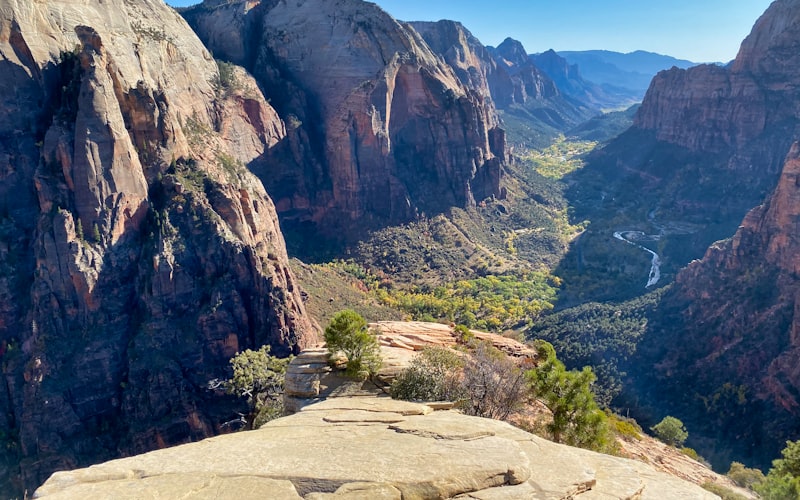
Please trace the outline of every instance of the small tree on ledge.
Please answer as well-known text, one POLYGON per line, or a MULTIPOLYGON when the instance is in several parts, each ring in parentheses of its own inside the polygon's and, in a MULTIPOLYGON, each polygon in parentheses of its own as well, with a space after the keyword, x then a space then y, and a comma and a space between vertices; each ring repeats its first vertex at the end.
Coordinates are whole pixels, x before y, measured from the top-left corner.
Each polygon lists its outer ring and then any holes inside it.
POLYGON ((265 344, 257 352, 249 349, 239 353, 229 361, 233 370, 233 376, 225 384, 228 393, 248 398, 249 413, 245 417, 245 424, 248 429, 256 428, 270 420, 281 416, 283 412, 282 398, 286 368, 292 358, 277 358, 269 354, 270 346, 265 344))
POLYGON ((368 331, 366 320, 355 311, 347 309, 336 313, 325 330, 324 335, 328 350, 333 356, 340 352, 346 356, 347 360, 346 374, 351 377, 365 379, 377 372, 380 368, 382 363, 379 345, 376 337, 368 331))
POLYGON ((666 416, 663 420, 651 428, 658 439, 667 444, 677 447, 682 446, 685 441, 688 437, 688 433, 683 424, 679 419, 671 416, 666 416))

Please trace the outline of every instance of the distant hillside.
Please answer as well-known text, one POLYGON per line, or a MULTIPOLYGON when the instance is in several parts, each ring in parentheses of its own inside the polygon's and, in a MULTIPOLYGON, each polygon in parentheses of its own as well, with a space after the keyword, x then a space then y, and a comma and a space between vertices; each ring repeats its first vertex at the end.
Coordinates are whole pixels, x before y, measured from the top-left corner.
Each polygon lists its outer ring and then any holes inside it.
POLYGON ((636 90, 609 87, 600 85, 595 82, 586 80, 582 75, 578 65, 572 64, 552 50, 529 56, 530 60, 542 71, 553 80, 561 92, 565 95, 584 103, 592 108, 602 110, 623 110, 640 101, 641 97, 640 92, 636 90))
POLYGON ((585 79, 610 89, 621 88, 636 91, 639 95, 639 99, 643 97, 652 79, 659 71, 676 67, 685 69, 698 64, 687 60, 677 59, 673 57, 644 51, 637 51, 629 53, 624 53, 602 50, 591 50, 587 51, 562 51, 557 53, 571 65, 577 65, 585 79))

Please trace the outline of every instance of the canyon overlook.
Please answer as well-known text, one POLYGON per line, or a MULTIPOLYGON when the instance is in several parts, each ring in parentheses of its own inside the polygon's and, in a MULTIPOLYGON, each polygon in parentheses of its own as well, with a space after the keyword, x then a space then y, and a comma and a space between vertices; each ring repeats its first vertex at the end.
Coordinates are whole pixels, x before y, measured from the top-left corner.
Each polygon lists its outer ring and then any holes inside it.
POLYGON ((456 325, 513 357, 536 357, 532 344, 559 318, 577 318, 552 327, 569 368, 595 367, 594 397, 611 412, 634 415, 646 428, 668 413, 682 418, 691 432, 689 442, 720 471, 737 459, 766 470, 786 440, 799 437, 798 301, 800 186, 800 0, 776 0, 756 22, 733 63, 659 71, 639 107, 629 107, 630 94, 593 82, 554 50, 532 55, 514 38, 486 47, 459 21, 398 21, 375 4, 358 0, 209 0, 177 11, 160 0, 4 0, 0 12, 0 283, 0 491, 57 498, 120 494, 127 488, 159 495, 226 490, 239 499, 264 486, 287 498, 659 498, 666 490, 686 498, 713 498, 696 484, 733 484, 694 462, 689 484, 661 473, 676 460, 665 451, 650 465, 556 445, 505 424, 467 417, 437 404, 398 403, 363 391, 348 392, 320 345, 321 326, 338 309, 366 310, 384 354, 383 385, 427 345, 460 346, 456 325), (298 412, 252 432, 220 437, 248 404, 222 389, 234 354, 266 345, 279 357, 298 354, 286 377, 286 409, 298 412), (402 468, 407 456, 440 456, 434 468, 402 468), (258 457, 251 465, 232 465, 237 448, 258 457), (297 440, 313 443, 312 473, 297 468, 310 455, 297 440), (367 443, 380 443, 358 466, 367 443), (590 140, 579 134, 583 127, 598 133, 590 140), (348 449, 350 437, 364 447, 348 449))

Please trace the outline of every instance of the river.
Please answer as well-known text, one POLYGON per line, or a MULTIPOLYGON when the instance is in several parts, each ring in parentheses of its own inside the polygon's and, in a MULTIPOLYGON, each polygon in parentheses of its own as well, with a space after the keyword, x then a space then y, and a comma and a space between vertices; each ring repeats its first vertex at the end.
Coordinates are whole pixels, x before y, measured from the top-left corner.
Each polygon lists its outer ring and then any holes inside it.
POLYGON ((633 240, 638 240, 648 237, 643 231, 617 231, 612 235, 617 239, 623 241, 647 252, 652 255, 651 266, 645 288, 648 288, 655 285, 660 280, 661 274, 660 268, 661 260, 657 253, 641 245, 633 240))

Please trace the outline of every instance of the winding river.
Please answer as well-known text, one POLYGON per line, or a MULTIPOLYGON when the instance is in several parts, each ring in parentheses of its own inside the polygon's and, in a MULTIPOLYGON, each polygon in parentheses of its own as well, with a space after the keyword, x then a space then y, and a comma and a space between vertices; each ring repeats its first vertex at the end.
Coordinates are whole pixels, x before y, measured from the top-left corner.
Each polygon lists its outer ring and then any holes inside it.
POLYGON ((661 260, 658 254, 651 250, 635 242, 648 237, 643 231, 617 231, 612 235, 617 239, 623 241, 647 252, 652 255, 651 264, 647 283, 645 288, 648 288, 654 285, 660 280, 661 274, 660 270, 661 260))

